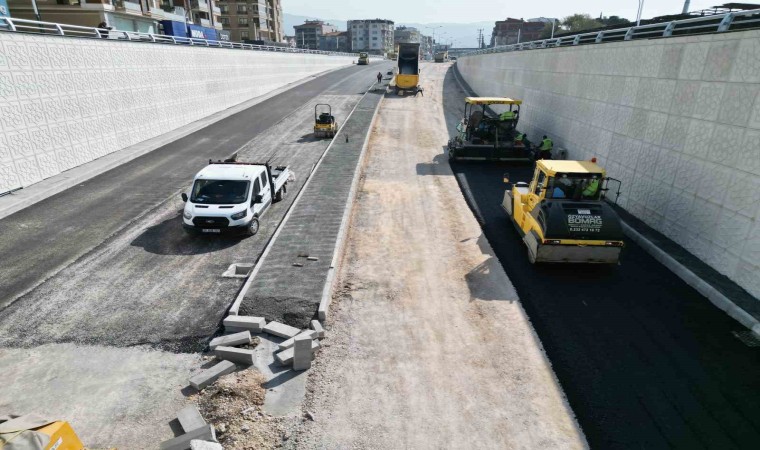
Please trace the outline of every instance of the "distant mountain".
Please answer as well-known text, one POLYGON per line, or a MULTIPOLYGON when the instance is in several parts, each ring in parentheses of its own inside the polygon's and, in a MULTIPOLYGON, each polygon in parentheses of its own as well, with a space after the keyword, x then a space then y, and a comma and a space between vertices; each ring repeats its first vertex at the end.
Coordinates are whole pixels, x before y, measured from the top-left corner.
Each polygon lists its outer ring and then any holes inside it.
MULTIPOLYGON (((430 23, 426 24, 418 23, 406 23, 396 22, 396 26, 406 26, 416 28, 426 35, 433 35, 432 27, 440 27, 435 29, 435 37, 437 42, 442 43, 450 43, 453 41, 455 47, 465 47, 472 48, 477 47, 478 37, 478 30, 482 28, 486 44, 490 43, 490 35, 494 26, 494 22, 456 23, 430 23)), ((328 19, 283 13, 283 18, 285 34, 291 36, 295 34, 294 26, 302 24, 307 20, 313 20, 318 19, 335 25, 339 30, 344 31, 347 29, 347 20, 328 19)), ((394 20, 390 16, 389 20, 394 20)))

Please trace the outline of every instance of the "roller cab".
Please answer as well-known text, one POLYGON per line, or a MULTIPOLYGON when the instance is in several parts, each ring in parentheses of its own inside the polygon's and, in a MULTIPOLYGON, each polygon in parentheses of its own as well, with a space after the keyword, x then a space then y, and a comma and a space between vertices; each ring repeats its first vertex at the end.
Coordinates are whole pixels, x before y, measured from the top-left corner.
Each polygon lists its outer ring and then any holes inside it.
MULTIPOLYGON (((605 199, 610 181, 618 181, 607 177, 603 168, 591 161, 563 161, 539 160, 536 165, 532 182, 516 182, 506 190, 502 205, 527 246, 530 263, 580 263, 617 264, 624 244, 620 219, 612 207, 605 199)), ((504 181, 509 184, 509 176, 505 173, 504 181)))

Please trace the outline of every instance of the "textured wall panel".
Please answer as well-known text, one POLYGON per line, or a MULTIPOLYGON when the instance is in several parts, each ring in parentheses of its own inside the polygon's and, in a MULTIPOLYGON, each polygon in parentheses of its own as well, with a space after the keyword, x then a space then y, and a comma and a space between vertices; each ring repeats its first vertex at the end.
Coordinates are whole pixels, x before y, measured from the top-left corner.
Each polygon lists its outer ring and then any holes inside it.
POLYGON ((543 133, 550 135, 558 146, 568 149, 569 157, 579 159, 598 158, 612 176, 624 182, 619 204, 760 298, 760 113, 760 31, 740 32, 473 56, 460 58, 457 64, 464 78, 478 94, 518 97, 525 101, 520 126, 535 143, 543 133))
POLYGON ((287 84, 329 69, 352 64, 352 58, 332 56, 279 53, 135 43, 0 33, 0 192, 34 183, 126 147, 157 136, 250 99, 263 95, 287 84))

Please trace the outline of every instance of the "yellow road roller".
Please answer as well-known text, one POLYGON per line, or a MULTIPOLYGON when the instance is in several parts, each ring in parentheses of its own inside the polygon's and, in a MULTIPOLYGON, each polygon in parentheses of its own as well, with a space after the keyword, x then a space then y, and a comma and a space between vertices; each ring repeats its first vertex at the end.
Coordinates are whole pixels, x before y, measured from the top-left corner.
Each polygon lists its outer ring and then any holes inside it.
POLYGON ((314 133, 316 138, 327 137, 333 138, 337 132, 338 125, 331 111, 331 106, 328 104, 317 104, 315 107, 314 118, 315 122, 314 127, 314 133))
MULTIPOLYGON (((617 196, 620 192, 620 181, 607 177, 604 169, 593 161, 539 160, 536 164, 532 181, 514 183, 505 192, 502 205, 527 247, 530 263, 582 263, 617 264, 624 244, 620 218, 605 198, 610 181, 617 182, 617 196)), ((504 182, 509 184, 509 174, 504 174, 504 182)))

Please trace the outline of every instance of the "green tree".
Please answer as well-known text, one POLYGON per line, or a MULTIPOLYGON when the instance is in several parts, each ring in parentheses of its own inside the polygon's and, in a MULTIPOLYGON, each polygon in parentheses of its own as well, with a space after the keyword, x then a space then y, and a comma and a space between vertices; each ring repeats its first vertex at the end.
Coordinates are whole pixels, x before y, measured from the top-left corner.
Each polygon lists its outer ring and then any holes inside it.
POLYGON ((575 14, 565 18, 562 22, 563 29, 572 32, 579 32, 591 29, 603 27, 604 25, 599 21, 586 14, 575 14))
MULTIPOLYGON (((551 37, 552 33, 552 24, 553 23, 549 22, 545 24, 540 36, 541 39, 547 39, 551 37)), ((562 24, 558 21, 555 26, 554 30, 556 35, 557 31, 561 31, 560 25, 562 24)))
POLYGON ((628 19, 613 15, 614 16, 604 17, 599 20, 606 26, 624 26, 632 24, 628 19))

